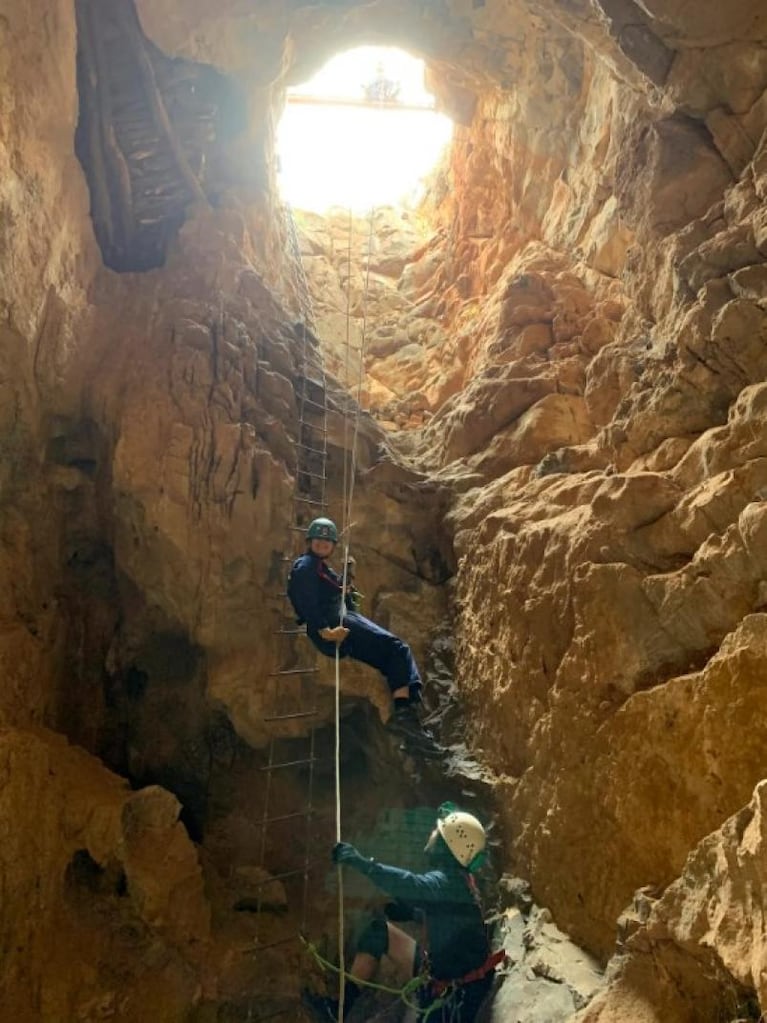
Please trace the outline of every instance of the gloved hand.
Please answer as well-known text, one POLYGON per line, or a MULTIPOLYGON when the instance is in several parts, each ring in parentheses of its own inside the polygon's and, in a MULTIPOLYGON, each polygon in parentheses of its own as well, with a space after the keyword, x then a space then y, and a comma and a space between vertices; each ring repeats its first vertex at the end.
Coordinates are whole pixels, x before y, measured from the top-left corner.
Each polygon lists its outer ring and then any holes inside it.
POLYGON ((350 630, 341 625, 335 627, 319 630, 319 634, 324 640, 341 644, 349 633, 350 630))
POLYGON ((413 907, 406 903, 399 900, 387 902, 384 907, 384 913, 388 920, 395 922, 401 922, 412 921, 414 918, 414 911, 413 907))
POLYGON ((334 863, 341 864, 363 871, 370 861, 363 857, 359 852, 351 843, 339 842, 332 849, 332 858, 334 863))

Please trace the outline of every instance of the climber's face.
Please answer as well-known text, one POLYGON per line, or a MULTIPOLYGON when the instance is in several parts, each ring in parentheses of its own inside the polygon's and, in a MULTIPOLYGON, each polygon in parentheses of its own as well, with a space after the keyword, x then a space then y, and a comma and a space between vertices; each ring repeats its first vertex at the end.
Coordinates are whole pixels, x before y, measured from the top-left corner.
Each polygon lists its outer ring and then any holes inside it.
POLYGON ((326 539, 314 538, 310 542, 310 550, 314 554, 322 559, 328 558, 333 552, 335 545, 332 541, 326 539))

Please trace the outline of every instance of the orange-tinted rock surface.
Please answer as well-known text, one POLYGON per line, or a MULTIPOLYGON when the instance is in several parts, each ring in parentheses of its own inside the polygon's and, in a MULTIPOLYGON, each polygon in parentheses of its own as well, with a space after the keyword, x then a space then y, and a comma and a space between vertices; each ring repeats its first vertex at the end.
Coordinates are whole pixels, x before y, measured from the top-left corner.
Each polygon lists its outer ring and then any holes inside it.
MULTIPOLYGON (((424 56, 439 104, 456 119, 455 141, 419 213, 376 212, 373 252, 366 254, 366 224, 353 224, 350 341, 360 344, 363 281, 371 270, 353 535, 366 611, 409 638, 424 668, 439 661, 448 631, 456 645, 450 715, 462 714, 463 742, 495 786, 502 836, 499 865, 527 877, 560 926, 604 960, 613 951, 616 921, 639 887, 660 894, 584 1020, 684 1023, 765 1009, 760 953, 764 880, 758 870, 764 733, 767 299, 767 17, 761 4, 560 0, 469 3, 137 3, 133 52, 143 76, 126 114, 102 51, 127 4, 104 4, 119 19, 98 27, 94 5, 35 1, 0 14, 0 673, 5 772, 1 813, 5 959, 0 988, 9 1019, 135 1019, 140 975, 152 1019, 180 1020, 296 998, 298 951, 259 962, 248 951, 264 929, 279 939, 296 930, 296 890, 258 872, 302 871, 308 837, 288 830, 263 843, 264 763, 272 736, 283 753, 298 747, 306 725, 270 722, 288 697, 275 680, 300 427, 297 381, 327 371, 328 502, 339 520, 354 408, 346 373, 345 215, 296 218, 319 339, 303 343, 304 287, 276 191, 272 137, 285 86, 346 45, 383 40, 424 56), (191 191, 164 237, 164 264, 143 274, 104 270, 90 219, 132 119, 191 191), (179 90, 210 64, 241 96, 244 109, 203 167, 179 90), (99 144, 74 147, 78 118, 100 124, 99 144), (95 90, 78 96, 79 67, 95 90)), ((374 813, 369 797, 399 806, 426 797, 398 763, 380 728, 390 702, 376 673, 358 667, 343 674, 349 828, 374 813)), ((331 755, 332 663, 322 661, 319 683, 297 698, 316 700, 322 752, 331 755)), ((292 774, 275 792, 286 814, 302 810, 302 779, 292 774)), ((333 897, 318 883, 310 913, 321 930, 333 897)), ((225 99, 214 112, 194 107, 205 131, 223 131, 225 99)), ((332 776, 321 774, 317 805, 332 808, 332 776)), ((323 858, 335 831, 326 821, 315 840, 323 858)))

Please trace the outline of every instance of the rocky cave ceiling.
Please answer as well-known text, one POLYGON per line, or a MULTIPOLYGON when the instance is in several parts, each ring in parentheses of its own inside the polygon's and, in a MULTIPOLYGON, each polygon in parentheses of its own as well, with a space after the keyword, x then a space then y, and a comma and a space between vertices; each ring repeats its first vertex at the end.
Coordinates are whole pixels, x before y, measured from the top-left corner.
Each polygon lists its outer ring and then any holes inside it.
MULTIPOLYGON (((332 678, 319 676, 315 833, 263 832, 267 746, 289 760, 306 740, 301 723, 271 724, 288 697, 274 684, 289 517, 304 484, 295 470, 303 381, 326 399, 328 500, 338 513, 353 401, 340 383, 347 284, 357 338, 366 265, 371 277, 355 540, 370 613, 413 641, 451 757, 445 772, 417 771, 391 748, 381 721, 388 704, 375 675, 360 668, 344 674, 344 780, 348 835, 385 847, 398 820, 453 795, 494 816, 493 848, 506 908, 524 908, 518 965, 501 990, 492 1019, 536 1022, 553 997, 558 1019, 592 1023, 718 1023, 757 1018, 765 1007, 763 790, 767 661, 767 401, 767 13, 761 0, 436 0, 303 3, 209 0, 32 0, 0 12, 0 575, 0 731, 3 913, 0 1003, 8 1019, 221 1022, 272 1014, 299 1018, 298 883, 271 881, 332 842, 332 678), (458 130, 418 221, 378 211, 375 252, 365 252, 365 225, 353 226, 354 271, 344 281, 342 226, 331 218, 297 217, 301 268, 275 186, 273 135, 286 88, 339 50, 363 43, 395 44, 425 59, 434 93, 458 130), (510 875, 528 878, 534 896, 581 947, 611 965, 607 983, 578 975, 579 949, 546 959, 564 939, 510 875), (305 287, 312 296, 316 331, 304 346, 305 287)), ((312 932, 332 954, 332 891, 318 881, 308 917, 312 932)), ((295 770, 272 793, 286 819, 304 809, 306 777, 295 770)))
MULTIPOLYGON (((192 201, 215 202, 238 175, 252 180, 256 187, 270 187, 271 125, 279 113, 284 86, 307 76, 334 52, 368 41, 401 46, 428 61, 431 81, 443 109, 460 124, 470 125, 480 99, 523 88, 534 98, 518 110, 524 142, 553 147, 551 158, 566 162, 566 141, 544 117, 557 114, 534 100, 536 89, 549 99, 559 93, 561 117, 582 98, 596 60, 644 96, 645 104, 670 118, 668 147, 695 149, 711 140, 732 172, 738 174, 753 151, 762 110, 754 110, 767 74, 759 37, 764 16, 744 1, 725 16, 706 10, 703 16, 682 4, 658 10, 631 0, 608 3, 499 3, 475 5, 460 2, 234 5, 211 12, 207 5, 138 4, 136 8, 119 0, 103 4, 82 0, 78 3, 80 111, 77 149, 88 170, 94 221, 106 263, 116 269, 144 269, 161 264, 168 240, 183 220, 185 207, 192 201), (224 155, 237 135, 241 142, 234 161, 224 155), (253 146, 242 145, 247 124, 252 128, 253 146)), ((640 128, 635 143, 641 152, 644 131, 640 128)), ((702 208, 710 194, 695 203, 702 208)))
POLYGON ((221 182, 216 160, 226 140, 245 130, 245 102, 234 84, 209 67, 182 60, 171 61, 143 36, 132 5, 120 2, 96 3, 83 0, 77 3, 79 116, 76 140, 77 153, 88 175, 94 228, 107 266, 119 271, 146 270, 163 264, 168 244, 183 221, 186 207, 192 202, 215 203, 221 182))

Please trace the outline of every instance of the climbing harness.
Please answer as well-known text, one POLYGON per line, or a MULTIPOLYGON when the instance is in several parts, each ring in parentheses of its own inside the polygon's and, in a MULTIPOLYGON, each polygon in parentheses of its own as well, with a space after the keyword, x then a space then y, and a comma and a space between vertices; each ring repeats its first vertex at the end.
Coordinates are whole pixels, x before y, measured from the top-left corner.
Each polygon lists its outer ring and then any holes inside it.
POLYGON ((431 991, 436 995, 442 995, 452 988, 461 987, 482 979, 492 970, 501 965, 505 965, 509 957, 503 948, 489 955, 483 964, 459 978, 450 980, 442 980, 435 978, 431 978, 430 983, 431 991))
MULTIPOLYGON (((344 982, 349 980, 362 989, 395 996, 409 1009, 419 1014, 418 1019, 424 1023, 438 1014, 448 1014, 448 1018, 460 1019, 460 1001, 463 988, 486 977, 493 970, 509 961, 507 953, 502 949, 490 954, 481 966, 460 978, 447 981, 435 980, 428 972, 428 958, 424 957, 421 970, 402 986, 398 987, 354 977, 323 956, 314 944, 304 940, 305 949, 322 970, 338 975, 340 992, 344 990, 344 982), (429 1005, 423 1006, 420 995, 428 991, 429 1005)), ((343 1019, 341 1005, 339 999, 339 1021, 343 1019)))

